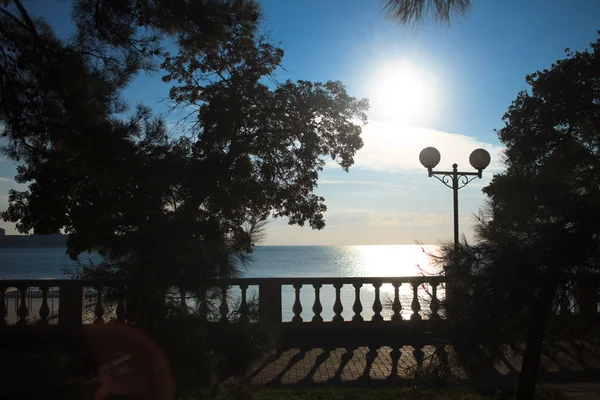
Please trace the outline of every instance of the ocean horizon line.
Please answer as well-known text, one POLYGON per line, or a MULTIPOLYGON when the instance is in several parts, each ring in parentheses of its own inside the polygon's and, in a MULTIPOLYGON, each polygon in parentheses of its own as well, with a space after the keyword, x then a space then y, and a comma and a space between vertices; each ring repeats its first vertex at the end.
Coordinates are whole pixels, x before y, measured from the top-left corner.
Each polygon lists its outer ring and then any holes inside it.
POLYGON ((312 247, 346 247, 369 246, 439 246, 442 244, 422 243, 413 243, 411 244, 405 243, 401 244, 257 244, 253 247, 312 247))

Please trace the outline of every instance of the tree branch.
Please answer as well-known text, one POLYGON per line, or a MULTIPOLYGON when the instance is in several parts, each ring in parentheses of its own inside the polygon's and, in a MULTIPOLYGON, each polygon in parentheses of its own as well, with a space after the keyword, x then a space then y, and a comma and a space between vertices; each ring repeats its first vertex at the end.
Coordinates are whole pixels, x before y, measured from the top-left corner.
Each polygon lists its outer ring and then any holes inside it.
POLYGON ((36 29, 33 23, 26 10, 21 3, 20 0, 13 0, 21 15, 25 21, 31 32, 34 38, 34 41, 38 44, 40 48, 44 48, 43 42, 36 29))

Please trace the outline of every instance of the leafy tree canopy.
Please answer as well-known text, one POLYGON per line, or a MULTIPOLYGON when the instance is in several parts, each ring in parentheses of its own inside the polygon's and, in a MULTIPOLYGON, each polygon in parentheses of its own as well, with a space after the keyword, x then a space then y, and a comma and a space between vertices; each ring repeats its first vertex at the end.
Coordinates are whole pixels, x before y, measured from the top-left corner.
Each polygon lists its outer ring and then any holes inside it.
POLYGON ((600 40, 592 43, 590 51, 572 52, 567 49, 567 58, 556 62, 550 69, 536 72, 526 78, 532 90, 520 92, 504 117, 505 126, 498 131, 499 139, 506 145, 505 158, 507 168, 504 173, 496 175, 484 190, 490 202, 476 224, 476 240, 473 245, 463 244, 457 255, 449 244, 439 261, 444 263, 457 261, 477 277, 473 292, 458 295, 447 303, 459 315, 472 322, 465 325, 471 334, 463 333, 465 348, 479 342, 498 356, 502 344, 526 344, 518 399, 531 399, 544 337, 555 318, 550 319, 562 305, 563 313, 569 306, 567 294, 578 296, 578 287, 594 281, 600 272, 600 140, 600 40))
POLYGON ((532 262, 543 274, 555 268, 565 279, 572 273, 584 269, 597 268, 600 213, 597 206, 600 197, 600 41, 593 43, 591 51, 568 52, 568 58, 557 62, 548 70, 539 71, 527 77, 532 92, 521 92, 504 117, 505 125, 497 134, 506 147, 507 172, 495 176, 484 192, 490 197, 491 219, 480 225, 479 237, 492 243, 510 243, 512 248, 525 248, 529 254, 534 249, 537 259, 532 262))
POLYGON ((97 270, 122 276, 159 277, 167 284, 192 284, 195 278, 233 273, 238 260, 251 245, 268 215, 286 217, 293 224, 324 228, 325 199, 313 193, 326 155, 338 161, 345 171, 353 164, 353 156, 362 146, 360 123, 366 123, 367 101, 350 97, 340 82, 275 81, 274 73, 281 65, 284 52, 267 37, 256 33, 261 11, 253 1, 174 2, 154 0, 121 2, 78 0, 72 2, 76 33, 67 40, 58 39, 44 19, 31 19, 20 1, 0 9, 0 88, 2 92, 0 119, 4 126, 3 136, 11 140, 5 152, 19 162, 17 182, 30 184, 26 191, 10 191, 9 207, 1 218, 15 222, 21 232, 53 233, 62 230, 69 234, 68 253, 74 258, 84 251, 99 251, 109 262, 97 270), (162 116, 154 116, 148 106, 140 105, 130 111, 121 94, 138 72, 155 70, 159 64, 164 72, 163 81, 171 84, 170 99, 188 112, 188 135, 174 136, 162 116), (178 48, 175 54, 164 53, 159 44, 169 38, 178 48))

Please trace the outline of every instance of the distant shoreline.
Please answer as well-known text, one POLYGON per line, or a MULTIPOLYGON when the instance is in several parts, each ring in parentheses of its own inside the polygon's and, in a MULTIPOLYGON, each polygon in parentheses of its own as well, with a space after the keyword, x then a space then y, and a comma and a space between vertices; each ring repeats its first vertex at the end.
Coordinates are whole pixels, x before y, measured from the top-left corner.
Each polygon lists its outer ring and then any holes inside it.
POLYGON ((4 235, 0 236, 0 248, 55 248, 66 247, 67 243, 67 235, 59 234, 54 234, 52 235, 4 235))
POLYGON ((62 244, 61 243, 57 244, 48 244, 26 243, 21 244, 23 243, 12 244, 14 243, 6 244, 0 243, 0 248, 20 248, 24 247, 37 248, 45 248, 52 247, 61 248, 65 248, 67 247, 66 243, 62 244))

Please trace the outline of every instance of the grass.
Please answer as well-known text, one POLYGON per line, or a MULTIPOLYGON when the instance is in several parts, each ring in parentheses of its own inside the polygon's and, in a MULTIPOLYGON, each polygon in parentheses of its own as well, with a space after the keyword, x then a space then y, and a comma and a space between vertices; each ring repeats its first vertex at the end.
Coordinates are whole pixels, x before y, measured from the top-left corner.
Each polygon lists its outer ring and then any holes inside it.
MULTIPOLYGON (((492 396, 476 393, 472 391, 460 389, 428 389, 406 388, 383 388, 373 389, 349 387, 335 387, 331 388, 301 388, 279 389, 256 389, 252 388, 244 390, 223 389, 213 400, 347 400, 509 400, 514 399, 514 395, 505 393, 492 396)), ((563 396, 555 391, 545 388, 541 388, 537 391, 536 400, 564 400, 563 396)), ((205 393, 199 392, 197 394, 183 397, 179 400, 199 400, 210 399, 205 393)))

